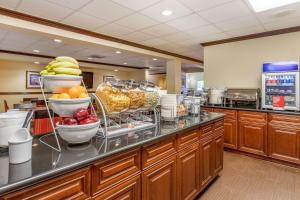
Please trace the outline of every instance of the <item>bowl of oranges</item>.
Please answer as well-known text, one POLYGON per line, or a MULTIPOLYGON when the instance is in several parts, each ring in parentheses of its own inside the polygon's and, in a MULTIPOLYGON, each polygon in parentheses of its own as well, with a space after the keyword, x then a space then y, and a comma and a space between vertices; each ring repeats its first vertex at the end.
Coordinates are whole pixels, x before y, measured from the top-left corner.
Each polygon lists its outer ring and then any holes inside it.
POLYGON ((63 90, 67 88, 69 88, 79 86, 81 85, 82 77, 82 76, 63 75, 45 75, 44 77, 43 75, 44 83, 44 87, 50 91, 60 93, 62 89, 63 90))
POLYGON ((60 93, 52 95, 48 100, 51 109, 57 114, 62 117, 68 117, 72 116, 75 111, 80 108, 88 108, 91 99, 88 94, 85 88, 81 85, 69 88, 65 88, 65 89, 60 91, 60 93))

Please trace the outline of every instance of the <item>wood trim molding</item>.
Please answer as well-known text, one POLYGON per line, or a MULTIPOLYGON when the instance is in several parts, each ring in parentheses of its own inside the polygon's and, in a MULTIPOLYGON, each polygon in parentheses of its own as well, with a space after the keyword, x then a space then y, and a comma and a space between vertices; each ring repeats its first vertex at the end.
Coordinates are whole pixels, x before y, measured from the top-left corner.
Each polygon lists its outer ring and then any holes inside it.
MULTIPOLYGON (((0 49, 0 53, 4 53, 18 55, 26 56, 31 57, 35 57, 46 58, 53 59, 56 57, 52 56, 38 54, 28 53, 24 52, 12 51, 0 49)), ((99 62, 84 60, 78 60, 79 62, 84 63, 95 64, 111 66, 127 68, 138 69, 149 69, 149 67, 140 67, 124 65, 114 64, 109 63, 99 62)))
POLYGON ((203 63, 203 61, 201 60, 182 55, 163 50, 147 46, 133 42, 128 41, 114 37, 98 33, 84 29, 73 26, 68 25, 53 21, 34 16, 15 11, 0 7, 0 14, 3 15, 11 17, 36 23, 44 25, 61 29, 69 31, 86 35, 106 40, 132 46, 135 47, 160 53, 176 57, 183 59, 189 60, 194 62, 203 63))
POLYGON ((298 32, 300 31, 300 26, 295 26, 297 27, 293 27, 287 28, 271 31, 264 32, 253 34, 242 36, 225 39, 202 43, 201 44, 203 47, 217 45, 221 44, 234 42, 246 40, 254 39, 258 38, 271 36, 283 34, 289 33, 298 32))

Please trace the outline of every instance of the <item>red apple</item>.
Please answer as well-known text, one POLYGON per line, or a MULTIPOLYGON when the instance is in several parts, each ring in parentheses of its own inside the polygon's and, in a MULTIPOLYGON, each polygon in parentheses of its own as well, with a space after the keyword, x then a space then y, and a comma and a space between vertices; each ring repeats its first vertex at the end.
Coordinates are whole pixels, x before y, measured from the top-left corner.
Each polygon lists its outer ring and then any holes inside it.
POLYGON ((78 124, 76 119, 72 118, 65 118, 62 123, 64 125, 77 125, 78 124))
POLYGON ((87 109, 85 108, 79 108, 79 109, 75 111, 73 117, 79 121, 83 120, 87 118, 88 118, 89 114, 87 109))

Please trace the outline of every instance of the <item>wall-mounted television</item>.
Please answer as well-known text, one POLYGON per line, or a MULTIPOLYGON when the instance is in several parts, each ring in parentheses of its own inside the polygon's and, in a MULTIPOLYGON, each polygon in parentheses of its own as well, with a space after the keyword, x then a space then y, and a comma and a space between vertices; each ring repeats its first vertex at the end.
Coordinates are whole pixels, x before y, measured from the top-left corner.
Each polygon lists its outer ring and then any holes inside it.
POLYGON ((93 72, 82 72, 82 75, 84 83, 88 90, 89 89, 93 88, 93 72))

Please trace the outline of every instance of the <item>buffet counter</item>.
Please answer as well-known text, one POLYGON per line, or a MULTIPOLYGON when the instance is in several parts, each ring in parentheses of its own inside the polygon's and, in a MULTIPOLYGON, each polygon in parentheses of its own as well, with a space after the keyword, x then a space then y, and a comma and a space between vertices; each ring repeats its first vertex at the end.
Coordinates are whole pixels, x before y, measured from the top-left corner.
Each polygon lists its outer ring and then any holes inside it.
POLYGON ((127 192, 122 190, 127 188, 138 200, 143 195, 142 199, 173 199, 179 195, 182 200, 187 194, 190 200, 198 194, 215 178, 222 168, 223 164, 223 120, 224 114, 208 113, 196 117, 188 116, 176 122, 163 122, 157 127, 145 131, 129 132, 125 135, 112 138, 106 138, 94 137, 90 143, 83 145, 71 145, 62 144, 62 153, 57 152, 35 140, 33 146, 32 160, 25 163, 15 165, 9 164, 7 153, 0 155, 0 189, 1 199, 28 199, 40 197, 44 199, 63 199, 67 198, 86 199, 92 197, 96 199, 114 199, 117 194, 121 196, 127 192), (165 195, 158 193, 159 187, 164 187, 159 180, 154 180, 163 178, 164 184, 171 184, 166 187, 165 195), (190 188, 181 188, 183 179, 195 184, 188 184, 190 188), (141 182, 143 186, 140 192, 141 182), (180 169, 183 173, 178 173, 180 169), (184 159, 191 158, 191 160, 184 159))
POLYGON ((208 105, 203 107, 200 109, 210 112, 225 113, 224 124, 224 146, 228 150, 253 156, 267 160, 296 167, 300 167, 300 120, 300 112, 268 110, 264 109, 259 109, 249 106, 236 106, 232 107, 226 106, 216 106, 208 105))

